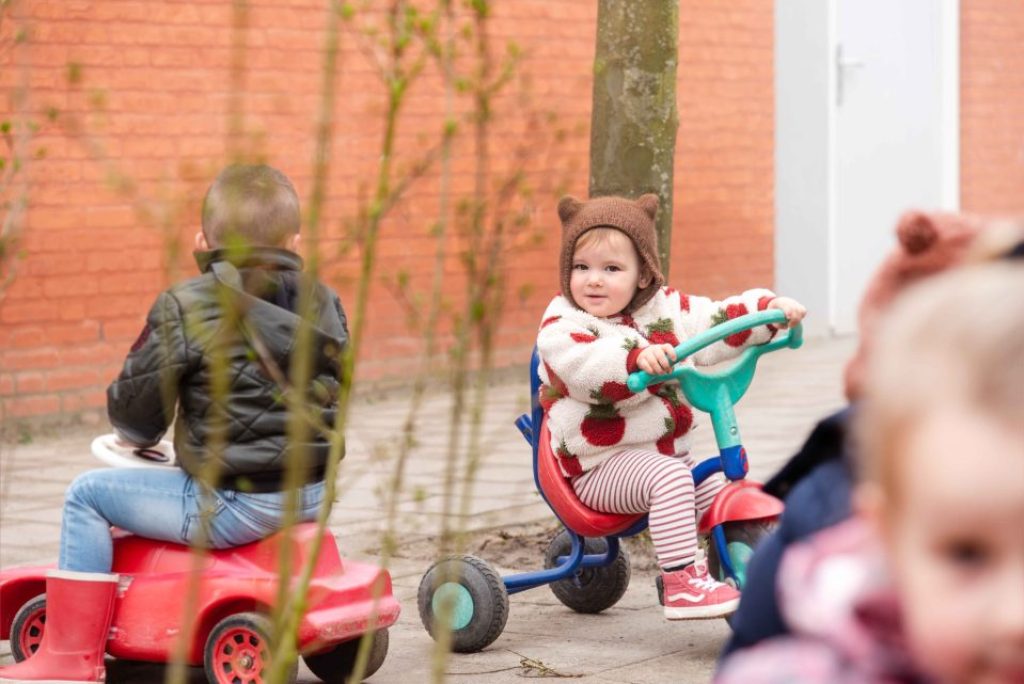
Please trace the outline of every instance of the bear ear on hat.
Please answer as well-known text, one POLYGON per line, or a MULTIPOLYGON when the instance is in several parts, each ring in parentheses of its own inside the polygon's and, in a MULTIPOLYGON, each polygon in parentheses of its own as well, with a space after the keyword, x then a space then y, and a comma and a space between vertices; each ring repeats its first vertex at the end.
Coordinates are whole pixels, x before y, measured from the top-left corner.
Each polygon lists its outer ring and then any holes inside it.
POLYGON ((562 222, 565 223, 572 219, 579 211, 583 206, 583 202, 570 195, 562 197, 558 204, 558 213, 562 222))
POLYGON ((659 204, 659 198, 657 194, 653 193, 646 193, 637 199, 636 203, 649 215, 652 220, 655 218, 659 204))
POLYGON ((900 218, 896 231, 900 243, 909 254, 918 254, 923 252, 933 245, 938 237, 938 230, 932 217, 921 211, 909 211, 900 218))

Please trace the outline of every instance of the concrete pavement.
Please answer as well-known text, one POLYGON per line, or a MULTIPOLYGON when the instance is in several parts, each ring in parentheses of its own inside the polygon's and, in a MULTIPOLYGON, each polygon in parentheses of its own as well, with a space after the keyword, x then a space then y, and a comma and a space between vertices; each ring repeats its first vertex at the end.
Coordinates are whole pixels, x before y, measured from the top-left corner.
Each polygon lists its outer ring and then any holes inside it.
MULTIPOLYGON (((641 684, 708 681, 719 649, 728 629, 724 621, 668 622, 662 619, 653 586, 653 571, 634 571, 630 588, 619 604, 599 615, 578 615, 563 607, 545 586, 513 596, 506 630, 491 647, 478 654, 452 656, 447 664, 448 681, 502 684, 544 674, 566 676, 586 682, 625 682, 641 684)), ((390 567, 404 614, 392 630, 389 658, 371 681, 382 684, 429 681, 432 642, 420 623, 416 606, 416 586, 433 559, 430 541, 439 531, 443 512, 450 394, 429 393, 420 414, 399 497, 394 531, 399 549, 390 567)), ((841 370, 855 343, 848 339, 810 339, 800 351, 785 350, 763 357, 751 390, 736 410, 755 479, 763 479, 786 461, 818 419, 842 405, 841 370)), ((63 491, 74 476, 99 464, 88 454, 91 437, 102 428, 32 436, 26 443, 0 446, 0 566, 52 562, 56 559, 63 491)), ((527 524, 554 520, 533 485, 529 448, 511 422, 529 406, 528 379, 508 375, 490 385, 483 417, 480 467, 465 512, 453 515, 454 523, 472 532, 477 544, 498 529, 513 536, 527 524)), ((361 397, 352 411, 348 451, 339 480, 340 496, 330 522, 344 555, 371 561, 379 552, 385 521, 382 517, 398 452, 402 425, 408 412, 409 398, 393 392, 385 398, 361 397)), ((118 663, 111 667, 108 682, 159 682, 160 670, 154 666, 118 663)), ((706 418, 696 432, 697 454, 714 454, 711 424, 706 418)), ((514 567, 500 565, 513 557, 506 554, 496 561, 502 573, 540 569, 544 558, 514 567)), ((10 660, 7 643, 0 644, 0 663, 10 660)), ((317 681, 304 668, 298 681, 317 681)), ((201 670, 194 671, 193 681, 203 681, 201 670)))

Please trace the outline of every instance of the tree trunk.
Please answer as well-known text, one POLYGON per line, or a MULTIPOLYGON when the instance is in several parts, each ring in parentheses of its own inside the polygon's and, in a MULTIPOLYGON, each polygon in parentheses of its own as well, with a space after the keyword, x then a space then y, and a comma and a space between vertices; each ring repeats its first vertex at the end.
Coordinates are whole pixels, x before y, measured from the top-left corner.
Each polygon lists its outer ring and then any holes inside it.
POLYGON ((678 123, 676 100, 678 21, 678 0, 599 0, 597 39, 594 74, 590 153, 590 196, 619 195, 634 198, 648 192, 656 192, 660 199, 657 226, 660 256, 664 273, 668 277, 672 221, 672 207, 675 141, 678 123))

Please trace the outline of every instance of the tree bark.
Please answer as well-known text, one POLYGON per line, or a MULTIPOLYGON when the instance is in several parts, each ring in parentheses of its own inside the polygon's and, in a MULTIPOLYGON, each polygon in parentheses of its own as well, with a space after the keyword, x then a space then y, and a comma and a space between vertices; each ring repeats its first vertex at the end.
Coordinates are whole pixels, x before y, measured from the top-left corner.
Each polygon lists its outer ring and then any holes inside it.
POLYGON ((668 277, 673 207, 674 152, 678 119, 676 105, 676 80, 678 56, 678 0, 599 0, 591 130, 589 191, 591 196, 619 195, 634 198, 648 192, 658 193, 660 201, 657 223, 659 250, 664 274, 668 277))

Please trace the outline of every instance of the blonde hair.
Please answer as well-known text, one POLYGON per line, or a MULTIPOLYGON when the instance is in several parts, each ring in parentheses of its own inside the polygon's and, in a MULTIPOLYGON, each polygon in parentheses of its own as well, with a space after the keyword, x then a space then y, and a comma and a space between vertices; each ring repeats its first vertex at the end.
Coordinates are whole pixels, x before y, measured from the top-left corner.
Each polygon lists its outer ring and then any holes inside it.
POLYGON ((862 455, 863 478, 879 485, 890 496, 897 494, 900 447, 908 429, 939 407, 967 407, 1024 436, 1024 265, 1010 261, 966 267, 935 277, 912 288, 896 302, 884 319, 873 357, 870 362, 865 397, 858 416, 857 439, 862 455))
POLYGON ((301 220, 298 194, 290 180, 279 170, 264 164, 232 164, 223 169, 208 190, 202 207, 202 230, 211 247, 222 247, 231 237, 242 238, 252 246, 282 247, 288 238, 299 233, 301 220))
POLYGON ((578 237, 574 247, 574 253, 580 249, 589 245, 593 244, 597 245, 615 242, 616 236, 627 243, 634 248, 634 252, 636 252, 636 248, 629 236, 616 228, 602 226, 589 229, 578 237))

